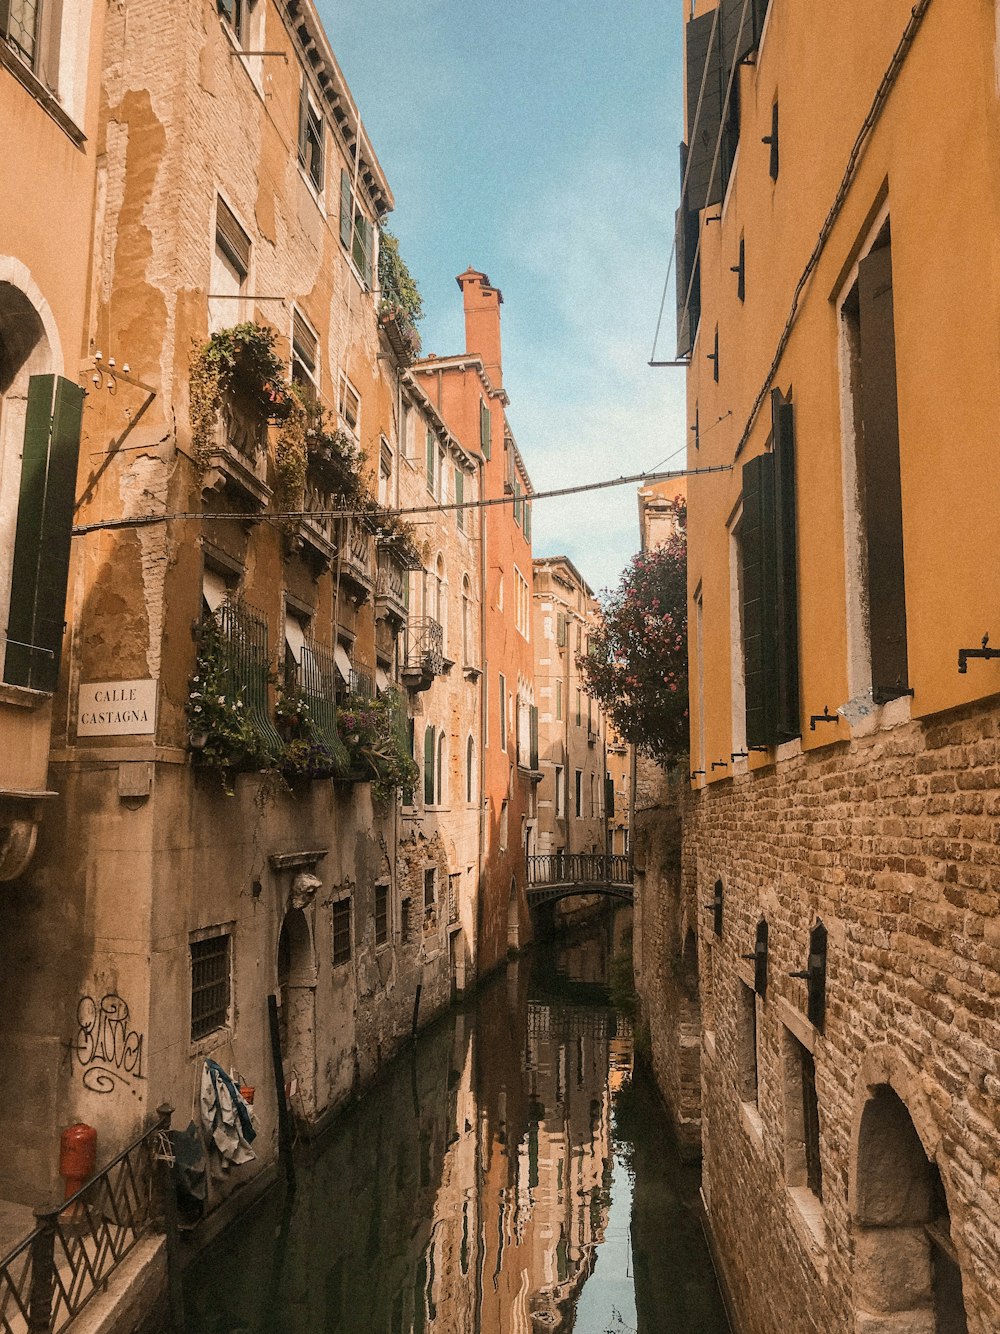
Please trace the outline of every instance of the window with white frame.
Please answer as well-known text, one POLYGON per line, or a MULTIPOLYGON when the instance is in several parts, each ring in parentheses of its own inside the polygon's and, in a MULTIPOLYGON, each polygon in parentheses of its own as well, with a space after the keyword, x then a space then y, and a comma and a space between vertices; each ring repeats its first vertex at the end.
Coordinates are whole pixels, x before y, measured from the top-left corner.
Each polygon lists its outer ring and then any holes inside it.
POLYGON ((368 218, 352 185, 352 177, 347 170, 341 169, 340 225, 340 239, 348 254, 357 274, 367 289, 372 289, 376 262, 376 229, 368 218))
MULTIPOLYGON (((215 332, 238 323, 245 318, 245 302, 250 268, 251 250, 250 237, 222 198, 217 196, 215 238, 210 267, 208 311, 210 332, 215 332)), ((0 14, 5 1, 0 0, 0 14)))
POLYGON ((302 390, 308 400, 317 400, 319 392, 319 338, 300 311, 296 309, 293 312, 292 335, 292 379, 302 390))
POLYGON ((341 427, 351 438, 355 443, 359 442, 361 405, 359 394, 346 376, 342 375, 340 381, 338 395, 338 413, 341 427))
POLYGON ((300 97, 299 131, 298 136, 298 158, 300 166, 310 183, 317 193, 322 193, 324 181, 324 129, 322 115, 311 97, 307 84, 303 81, 300 97))
POLYGON ((468 576, 464 574, 462 584, 462 641, 463 665, 472 665, 475 661, 475 650, 473 637, 472 614, 472 598, 471 583, 468 576))
POLYGON ((381 506, 388 508, 392 502, 392 488, 393 456, 391 447, 383 435, 380 444, 380 460, 378 490, 378 501, 381 506))
POLYGON ((526 640, 530 639, 531 600, 528 584, 519 570, 515 567, 516 598, 515 615, 517 629, 526 640))

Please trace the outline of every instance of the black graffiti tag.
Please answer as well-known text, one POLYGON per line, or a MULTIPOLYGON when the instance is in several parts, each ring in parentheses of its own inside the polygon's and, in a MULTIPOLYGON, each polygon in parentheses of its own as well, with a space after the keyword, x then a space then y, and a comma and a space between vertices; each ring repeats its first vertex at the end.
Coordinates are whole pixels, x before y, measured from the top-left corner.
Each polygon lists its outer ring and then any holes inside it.
POLYGON ((110 1093, 118 1080, 144 1080, 142 1057, 144 1037, 129 1027, 129 1007, 123 998, 114 993, 107 993, 97 1002, 90 995, 80 998, 77 1009, 78 1028, 74 1044, 76 1058, 84 1072, 83 1081, 85 1087, 96 1093, 110 1093))

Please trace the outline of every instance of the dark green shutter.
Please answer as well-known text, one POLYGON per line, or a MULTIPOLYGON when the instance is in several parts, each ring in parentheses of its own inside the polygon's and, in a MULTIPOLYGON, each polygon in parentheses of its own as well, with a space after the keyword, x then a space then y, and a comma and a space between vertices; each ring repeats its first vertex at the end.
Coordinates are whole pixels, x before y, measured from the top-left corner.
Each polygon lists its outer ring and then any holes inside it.
POLYGON ((341 242, 349 248, 351 244, 352 214, 352 196, 349 173, 342 168, 341 175, 340 235, 341 242))
POLYGON ((481 450, 485 459, 489 460, 491 455, 491 414, 487 403, 481 399, 480 408, 480 436, 481 450))
POLYGON ((794 420, 792 403, 784 399, 778 390, 772 390, 772 420, 775 532, 775 609, 777 668, 777 735, 780 742, 800 735, 797 592, 796 511, 794 420))
MULTIPOLYGON (((723 53, 722 68, 726 77, 733 61, 742 61, 755 50, 758 45, 763 16, 761 12, 767 6, 760 0, 750 0, 744 17, 745 0, 720 0, 721 7, 720 20, 723 53)), ((739 77, 738 72, 734 79, 734 87, 739 77)))
POLYGON ((47 691, 55 690, 61 652, 84 393, 82 389, 68 380, 47 375, 30 377, 29 384, 7 632, 8 638, 4 678, 9 683, 47 691))
POLYGON ((711 42, 715 14, 714 10, 686 22, 685 29, 688 144, 689 148, 688 198, 695 213, 706 207, 721 203, 723 194, 721 162, 721 152, 716 155, 716 145, 720 132, 724 85, 718 36, 711 42), (699 116, 696 116, 706 65, 708 70, 699 116))
POLYGON ((434 728, 429 726, 425 729, 424 746, 424 803, 428 805, 434 805, 435 787, 435 741, 434 728))
POLYGON ((567 642, 567 622, 566 615, 560 612, 557 616, 557 646, 564 647, 567 642))
POLYGON ((615 796, 614 781, 611 776, 605 776, 605 818, 609 819, 613 817, 615 813, 615 796))
POLYGON ((428 429, 426 437, 426 466, 427 486, 433 495, 435 488, 435 461, 436 445, 433 433, 428 429))
POLYGON ((538 706, 531 705, 529 709, 530 739, 530 767, 533 771, 538 769, 539 762, 538 729, 538 706))
MULTIPOLYGON (((464 502, 464 476, 460 469, 456 467, 455 472, 455 501, 458 506, 462 506, 464 502)), ((456 512, 456 518, 457 526, 460 530, 464 530, 464 512, 460 507, 456 512)))
POLYGON ((525 538, 530 542, 531 536, 531 508, 529 500, 525 499, 523 506, 523 530, 525 538))
POLYGON ((513 493, 514 497, 513 506, 513 512, 514 522, 520 526, 521 520, 521 488, 519 480, 516 476, 513 483, 513 493))
POLYGON ((371 289, 373 282, 373 270, 374 230, 372 225, 365 217, 360 217, 359 221, 360 227, 362 258, 361 271, 363 280, 367 289, 371 289))
POLYGON ((301 165, 308 171, 309 167, 308 140, 309 104, 307 86, 303 80, 300 91, 300 99, 298 137, 298 158, 301 165))
POLYGON ((771 455, 762 455, 747 462, 742 469, 743 509, 740 529, 743 581, 743 631, 747 745, 768 747, 776 741, 776 664, 774 626, 773 459, 771 455))

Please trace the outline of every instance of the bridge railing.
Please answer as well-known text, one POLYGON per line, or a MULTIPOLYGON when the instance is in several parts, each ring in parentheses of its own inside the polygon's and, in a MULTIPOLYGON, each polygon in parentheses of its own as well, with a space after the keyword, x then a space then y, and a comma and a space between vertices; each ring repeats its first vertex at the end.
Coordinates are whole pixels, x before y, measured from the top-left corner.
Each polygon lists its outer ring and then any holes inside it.
POLYGON ((536 887, 569 883, 586 883, 631 884, 633 879, 631 860, 628 856, 580 853, 576 854, 556 853, 527 856, 527 885, 536 887))

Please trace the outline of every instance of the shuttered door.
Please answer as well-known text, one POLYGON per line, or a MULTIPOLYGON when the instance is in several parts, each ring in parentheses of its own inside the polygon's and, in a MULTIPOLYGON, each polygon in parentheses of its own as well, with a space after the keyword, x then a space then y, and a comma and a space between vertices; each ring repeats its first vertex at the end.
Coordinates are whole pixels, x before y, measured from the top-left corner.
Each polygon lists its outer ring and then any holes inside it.
POLYGON ((719 40, 712 40, 715 17, 714 10, 688 21, 685 27, 687 110, 687 120, 690 166, 688 178, 690 204, 695 211, 722 202, 721 154, 716 158, 716 147, 721 123, 723 88, 719 40), (698 106, 700 94, 702 98, 699 115, 698 106), (714 174, 711 167, 714 159, 716 164, 714 174))
POLYGON ((775 563, 774 548, 773 456, 763 455, 749 461, 743 467, 743 512, 740 529, 743 582, 743 630, 747 744, 754 746, 773 745, 776 739, 777 674, 774 616, 775 563))
POLYGON ((872 686, 886 698, 908 684, 903 542, 891 259, 891 247, 885 246, 871 252, 859 265, 860 379, 866 526, 868 541, 868 585, 872 686))
POLYGON ((784 741, 800 736, 799 676, 797 604, 797 554, 794 420, 792 403, 784 399, 777 389, 772 394, 772 419, 775 532, 775 615, 777 670, 777 740, 784 741))
POLYGON ((84 391, 70 381, 48 375, 30 377, 13 563, 4 681, 46 691, 56 689, 62 641, 84 391))

